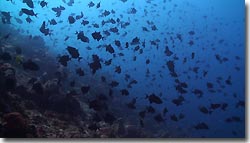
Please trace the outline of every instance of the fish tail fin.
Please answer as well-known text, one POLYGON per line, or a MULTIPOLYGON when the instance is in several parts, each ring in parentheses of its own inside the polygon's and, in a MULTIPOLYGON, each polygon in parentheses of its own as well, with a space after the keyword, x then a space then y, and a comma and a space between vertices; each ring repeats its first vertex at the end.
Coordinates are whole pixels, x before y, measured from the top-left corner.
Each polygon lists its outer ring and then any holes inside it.
POLYGON ((81 59, 82 59, 84 58, 80 57, 78 59, 79 63, 81 59))
POLYGON ((37 12, 36 14, 34 14, 36 18, 38 14, 37 12))

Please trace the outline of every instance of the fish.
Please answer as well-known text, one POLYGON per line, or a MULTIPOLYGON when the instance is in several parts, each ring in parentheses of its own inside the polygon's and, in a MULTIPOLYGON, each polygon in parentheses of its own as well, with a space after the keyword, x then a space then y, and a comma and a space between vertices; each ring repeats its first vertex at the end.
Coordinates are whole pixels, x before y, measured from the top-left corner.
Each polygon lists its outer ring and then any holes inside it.
POLYGON ((97 70, 102 68, 100 61, 99 56, 95 54, 92 55, 93 62, 89 64, 89 66, 92 70, 92 74, 95 74, 97 70))
POLYGON ((2 20, 3 23, 6 24, 11 24, 11 20, 10 22, 11 18, 10 12, 6 12, 2 11, 1 14, 3 15, 2 20))
POLYGON ((40 2, 40 5, 42 8, 46 6, 47 8, 48 3, 43 0, 43 1, 40 2))
POLYGON ((130 44, 132 45, 136 45, 140 44, 140 39, 137 37, 135 37, 130 44))
POLYGON ((130 95, 129 94, 129 91, 126 89, 122 89, 121 91, 120 89, 121 95, 126 96, 130 95))
POLYGON ((211 103, 210 105, 210 109, 214 109, 213 110, 217 109, 221 107, 221 104, 211 103))
POLYGON ((95 5, 92 1, 91 2, 90 1, 88 5, 90 9, 91 6, 92 7, 96 6, 95 5))
POLYGON ((24 23, 23 22, 21 19, 17 18, 15 18, 16 22, 20 24, 24 23))
POLYGON ((113 87, 117 87, 119 84, 120 83, 116 81, 112 81, 109 85, 113 88, 113 87))
POLYGON ((37 17, 37 13, 35 14, 33 10, 25 9, 27 8, 23 8, 20 10, 24 13, 29 16, 33 16, 37 17))
POLYGON ((143 111, 141 111, 138 113, 140 117, 141 118, 145 118, 146 112, 144 109, 143 111))
POLYGON ((69 6, 72 6, 74 4, 74 0, 68 0, 70 1, 66 4, 69 6))
POLYGON ((150 95, 146 95, 146 99, 148 99, 151 105, 152 102, 153 103, 158 104, 162 104, 163 103, 160 97, 155 95, 154 93, 150 95))
POLYGON ((81 32, 77 33, 77 41, 79 38, 82 42, 89 43, 89 38, 84 35, 83 31, 79 31, 81 32))
POLYGON ((136 109, 135 103, 136 105, 136 99, 138 98, 133 98, 130 102, 126 104, 128 108, 132 109, 136 109))
POLYGON ((172 77, 177 77, 177 75, 175 71, 175 68, 174 61, 170 60, 166 63, 172 77))
POLYGON ((81 24, 85 26, 85 25, 89 24, 89 21, 85 20, 82 20, 81 24))
POLYGON ((26 3, 30 8, 34 8, 34 5, 32 0, 23 0, 23 3, 26 3))
POLYGON ((245 101, 241 100, 239 100, 236 104, 235 106, 236 108, 243 107, 244 109, 245 105, 245 101))
POLYGON ((30 59, 26 61, 21 65, 23 65, 23 69, 26 70, 36 71, 40 70, 40 67, 30 59))
POLYGON ((164 117, 168 111, 169 110, 165 107, 162 112, 163 112, 164 117))
POLYGON ((58 62, 62 65, 66 67, 68 62, 69 61, 72 59, 68 56, 70 55, 62 55, 64 56, 60 56, 58 62))
POLYGON ((177 122, 178 121, 179 121, 176 115, 174 114, 173 113, 170 117, 170 119, 177 122))
POLYGON ((146 109, 148 113, 155 113, 156 110, 151 106, 147 106, 146 109))
POLYGON ((76 23, 74 22, 76 21, 75 18, 72 16, 68 16, 69 25, 70 24, 76 23))
POLYGON ((50 19, 52 20, 49 20, 50 25, 56 25, 57 23, 55 19, 50 19))
POLYGON ((78 20, 82 18, 83 18, 84 14, 83 16, 83 12, 81 12, 81 15, 77 15, 76 18, 76 20, 78 20))
POLYGON ((83 68, 77 68, 76 70, 76 74, 78 74, 80 76, 84 76, 85 75, 83 70, 81 69, 83 68))
POLYGON ((203 96, 203 91, 202 91, 199 89, 195 89, 191 92, 194 93, 196 96, 197 94, 198 99, 199 98, 203 96))
POLYGON ((105 17, 111 14, 110 13, 110 12, 106 10, 102 13, 102 16, 106 16, 105 17))
POLYGON ((205 130, 209 129, 208 125, 206 123, 202 122, 197 124, 193 127, 197 130, 205 130))
POLYGON ((207 88, 210 88, 208 89, 213 88, 213 84, 209 82, 207 82, 207 88))
POLYGON ((115 72, 120 74, 121 72, 121 67, 120 66, 116 66, 115 68, 115 72))
POLYGON ((109 31, 114 33, 118 33, 119 31, 117 27, 112 27, 114 28, 110 28, 109 31))
POLYGON ((27 21, 25 22, 31 23, 32 21, 32 20, 29 16, 25 19, 27 21))
POLYGON ((160 123, 165 121, 165 119, 163 119, 162 115, 160 113, 156 115, 155 114, 154 118, 156 122, 160 123))
POLYGON ((101 2, 97 3, 96 7, 97 9, 100 8, 100 3, 101 2))
POLYGON ((97 99, 96 99, 89 101, 89 108, 94 110, 97 111, 107 110, 108 109, 107 105, 103 102, 97 99))
POLYGON ((115 52, 113 46, 112 48, 111 44, 110 44, 106 46, 106 51, 107 51, 112 54, 115 52))
POLYGON ((111 65, 112 61, 112 59, 110 59, 104 62, 106 63, 103 63, 107 66, 111 65))
POLYGON ((65 7, 61 6, 59 7, 55 7, 51 9, 55 12, 56 12, 56 17, 60 17, 61 14, 64 9, 65 11, 65 7))
POLYGON ((90 86, 86 85, 88 86, 83 86, 81 87, 81 91, 83 95, 89 92, 90 88, 90 86))
POLYGON ((174 53, 171 51, 170 51, 168 46, 166 46, 165 49, 164 54, 165 52, 166 56, 170 56, 174 53))
POLYGON ((78 59, 79 62, 82 57, 80 57, 80 55, 78 51, 79 50, 73 47, 69 46, 66 48, 69 53, 71 56, 71 58, 76 59, 78 59))
POLYGON ((119 40, 115 40, 115 44, 117 47, 121 47, 121 42, 119 40))
POLYGON ((208 110, 205 106, 200 106, 199 108, 200 112, 204 113, 205 114, 211 114, 212 112, 208 110))
POLYGON ((45 36, 50 35, 50 30, 49 29, 45 27, 45 21, 43 21, 43 22, 39 30, 41 30, 39 31, 45 35, 45 36))
POLYGON ((96 32, 95 30, 95 32, 91 34, 94 39, 98 41, 99 41, 103 38, 100 32, 96 32))
POLYGON ((177 106, 179 106, 183 104, 184 98, 183 96, 179 96, 177 99, 173 99, 172 102, 173 103, 177 106))

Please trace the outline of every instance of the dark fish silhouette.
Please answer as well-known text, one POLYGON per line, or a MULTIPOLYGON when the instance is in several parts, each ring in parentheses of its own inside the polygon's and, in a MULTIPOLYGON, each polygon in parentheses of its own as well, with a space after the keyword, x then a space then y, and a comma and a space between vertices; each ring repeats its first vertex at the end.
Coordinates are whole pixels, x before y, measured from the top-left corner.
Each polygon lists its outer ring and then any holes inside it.
POLYGON ((155 113, 156 110, 151 106, 147 106, 146 109, 148 113, 155 113))
POLYGON ((203 96, 203 91, 202 91, 198 89, 195 89, 191 92, 194 93, 196 96, 197 94, 198 99, 199 98, 203 96))
POLYGON ((66 48, 69 53, 70 54, 72 58, 77 59, 78 59, 79 62, 81 58, 79 52, 77 51, 79 50, 73 47, 69 46, 66 48))
POLYGON ((120 89, 121 95, 128 96, 129 95, 129 91, 126 89, 122 89, 121 91, 120 89))
POLYGON ((3 15, 2 20, 3 23, 6 24, 10 24, 11 23, 10 20, 11 19, 10 12, 6 12, 2 11, 1 14, 3 15))
POLYGON ((130 44, 133 45, 141 44, 140 43, 140 39, 137 37, 135 37, 130 44))
POLYGON ((121 42, 119 40, 115 40, 115 44, 117 47, 121 47, 121 42))
POLYGON ((170 119, 177 122, 178 121, 179 121, 178 117, 174 114, 173 113, 170 117, 170 119))
POLYGON ((138 98, 133 98, 130 102, 126 104, 128 108, 132 109, 136 109, 135 103, 136 105, 136 99, 138 98))
POLYGON ((83 12, 81 12, 81 15, 77 15, 76 18, 76 20, 78 20, 82 18, 83 18, 84 14, 83 16, 83 12))
POLYGON ((17 18, 15 18, 16 22, 20 24, 24 23, 23 22, 21 19, 17 18))
POLYGON ((243 107, 244 109, 245 105, 245 101, 239 100, 236 104, 235 106, 236 108, 243 107))
POLYGON ((23 0, 23 3, 26 3, 30 8, 34 8, 34 5, 32 0, 23 0))
POLYGON ((184 97, 183 96, 179 96, 177 99, 173 99, 172 102, 173 103, 177 106, 182 105, 184 100, 184 97))
POLYGON ((233 116, 228 118, 227 119, 226 117, 225 122, 229 123, 234 122, 242 122, 242 121, 239 116, 233 116))
POLYGON ((155 95, 154 93, 150 95, 148 95, 150 96, 146 95, 146 99, 148 99, 150 103, 161 104, 163 103, 160 97, 155 95))
POLYGON ((116 66, 115 68, 115 72, 120 74, 121 72, 121 67, 120 66, 116 66))
POLYGON ((85 75, 83 70, 81 69, 83 68, 77 68, 76 70, 76 74, 78 74, 80 76, 84 76, 85 75))
POLYGON ((164 51, 167 56, 171 56, 173 53, 174 52, 170 51, 168 46, 166 46, 165 51, 164 51))
POLYGON ((204 113, 205 114, 210 114, 212 112, 210 111, 204 106, 200 106, 199 108, 200 112, 204 113))
POLYGON ((22 8, 21 11, 27 15, 29 16, 33 16, 37 17, 37 13, 36 15, 33 10, 25 9, 27 8, 22 8))
POLYGON ((49 20, 50 25, 56 25, 57 23, 55 19, 50 19, 52 20, 49 20))
POLYGON ((106 10, 102 13, 102 16, 106 16, 105 17, 111 14, 110 13, 110 12, 106 10))
POLYGON ((113 87, 117 87, 119 84, 120 83, 116 81, 112 81, 109 85, 113 88, 113 87))
POLYGON ((31 60, 30 59, 26 61, 23 63, 23 66, 24 70, 38 71, 40 68, 38 65, 31 60))
POLYGON ((100 32, 96 32, 96 30, 93 34, 92 32, 92 37, 96 40, 98 41, 102 39, 102 36, 100 32))
POLYGON ((112 54, 113 52, 114 54, 114 48, 110 45, 112 44, 110 44, 106 46, 106 51, 107 51, 112 54))
POLYGON ((77 33, 77 39, 79 39, 83 42, 89 43, 89 38, 84 35, 83 31, 79 31, 81 32, 77 33))
POLYGON ((70 58, 69 55, 64 55, 60 57, 59 58, 58 62, 62 65, 66 67, 68 62, 69 60, 70 62, 70 58))
POLYGON ((146 112, 144 109, 143 111, 141 111, 138 113, 140 117, 141 118, 145 118, 146 112))
POLYGON ((89 92, 90 88, 90 86, 82 86, 81 88, 82 94, 85 94, 89 92))
POLYGON ((107 110, 108 107, 107 106, 103 101, 96 99, 95 99, 89 102, 89 108, 95 110, 96 111, 107 110))
POLYGON ((50 34, 50 30, 44 26, 47 26, 45 25, 45 21, 44 20, 40 28, 40 32, 44 34, 46 36, 50 34))
POLYGON ((210 109, 216 110, 217 109, 221 107, 221 104, 211 103, 210 105, 210 109))
POLYGON ((156 120, 159 124, 160 123, 165 121, 165 119, 163 119, 162 115, 160 113, 154 116, 155 122, 156 120))
POLYGON ((25 22, 31 23, 32 21, 32 20, 29 16, 25 19, 27 21, 25 22))
POLYGON ((93 56, 92 54, 93 62, 89 64, 89 65, 92 70, 92 74, 95 74, 97 70, 102 68, 99 57, 98 56, 94 54, 93 56))
POLYGON ((170 61, 172 60, 169 61, 166 63, 171 75, 171 76, 176 77, 177 77, 177 75, 175 71, 175 68, 174 61, 170 61))
POLYGON ((43 0, 43 1, 40 2, 40 6, 43 8, 45 5, 46 7, 48 3, 43 0))
POLYGON ((209 129, 208 125, 206 123, 202 122, 200 123, 199 123, 193 127, 197 130, 203 130, 206 129, 204 130, 209 129))
POLYGON ((96 8, 100 8, 100 3, 101 2, 97 3, 96 8))
POLYGON ((75 23, 76 20, 75 19, 73 16, 69 16, 68 18, 69 24, 71 24, 75 23))
POLYGON ((85 20, 82 20, 81 24, 85 26, 85 25, 89 24, 89 21, 85 20))
POLYGON ((112 59, 110 59, 104 62, 106 63, 103 63, 107 66, 111 65, 112 61, 112 59))
POLYGON ((68 0, 70 1, 66 4, 69 6, 72 6, 74 4, 74 0, 68 0))
POLYGON ((61 6, 59 7, 55 7, 51 9, 55 12, 56 12, 56 17, 59 17, 60 16, 62 11, 65 10, 65 7, 61 6))
POLYGON ((90 9, 91 6, 92 7, 96 6, 95 5, 92 1, 91 2, 90 1, 88 5, 90 9))

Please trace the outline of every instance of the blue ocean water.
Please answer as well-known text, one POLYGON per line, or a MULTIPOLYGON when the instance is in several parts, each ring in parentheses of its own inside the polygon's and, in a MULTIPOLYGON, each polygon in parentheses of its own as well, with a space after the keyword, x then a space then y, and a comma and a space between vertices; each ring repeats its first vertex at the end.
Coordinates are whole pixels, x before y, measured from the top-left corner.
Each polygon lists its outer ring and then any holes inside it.
MULTIPOLYGON (((116 105, 113 112, 115 116, 120 117, 132 124, 140 126, 140 120, 144 123, 143 130, 150 131, 152 137, 197 137, 220 138, 245 138, 245 3, 241 0, 205 0, 201 1, 195 0, 147 0, 143 1, 135 0, 94 0, 90 1, 74 0, 71 6, 68 0, 43 1, 48 4, 42 8, 41 1, 33 0, 34 8, 31 8, 21 0, 1 0, 0 5, 1 12, 10 12, 11 18, 9 24, 2 20, 0 27, 7 25, 19 31, 21 35, 41 36, 45 42, 48 53, 57 59, 58 55, 70 55, 66 48, 70 46, 76 48, 79 52, 81 60, 71 59, 65 69, 69 70, 70 75, 66 80, 70 81, 74 79, 81 85, 90 85, 90 94, 108 93, 111 89, 115 94, 110 104, 116 105), (89 65, 93 60, 92 55, 98 55, 102 67, 93 73, 89 65), (155 109, 155 113, 146 113, 144 119, 137 114, 150 106, 155 109), (29 16, 25 13, 20 14, 22 7, 33 11, 38 16, 29 16), (86 72, 83 77, 76 76, 75 71, 79 66, 86 72), (84 42, 77 38, 82 30, 90 42, 84 42), (65 8, 58 17, 52 9, 61 6, 65 8), (162 103, 149 103, 150 95, 155 95, 156 101, 159 97, 162 103), (45 27, 49 29, 48 36, 41 32, 41 25, 45 21, 45 27), (129 109, 128 104, 132 99, 136 100, 136 109, 129 109), (95 32, 100 32, 101 37, 98 41, 91 35, 95 32), (108 85, 114 80, 120 84, 114 88, 108 85), (113 54, 106 49, 109 43, 114 48, 113 54), (156 121, 155 116, 160 114, 164 121, 156 121), (128 91, 129 95, 120 95, 124 88, 128 91), (107 83, 100 82, 102 75, 107 79, 107 83), (69 16, 73 16, 74 22, 70 24, 69 16), (109 59, 113 59, 110 65, 105 64, 109 59), (55 25, 49 23, 53 19, 57 21, 55 25), (29 17, 33 21, 29 23, 25 19, 29 17), (117 67, 122 68, 120 73, 116 71, 117 67), (115 41, 119 41, 121 45, 117 46, 115 41), (83 21, 90 22, 84 26, 83 21), (136 38, 140 41, 133 43, 136 38), (132 80, 137 82, 131 85, 132 80)), ((32 46, 25 48, 37 48, 32 46)), ((86 97, 82 96, 82 101, 86 97)))

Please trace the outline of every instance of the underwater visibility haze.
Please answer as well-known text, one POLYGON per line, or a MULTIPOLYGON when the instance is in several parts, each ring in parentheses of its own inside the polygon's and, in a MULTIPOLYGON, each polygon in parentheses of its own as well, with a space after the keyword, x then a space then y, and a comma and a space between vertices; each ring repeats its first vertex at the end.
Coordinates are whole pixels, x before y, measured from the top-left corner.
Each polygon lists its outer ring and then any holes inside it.
POLYGON ((245 138, 245 14, 245 1, 239 0, 114 0, 0 0, 0 7, 0 103, 0 136, 6 138, 22 137, 38 138, 245 138))

